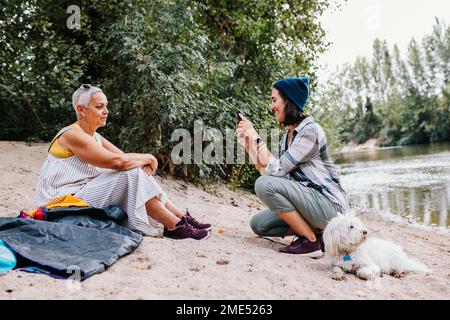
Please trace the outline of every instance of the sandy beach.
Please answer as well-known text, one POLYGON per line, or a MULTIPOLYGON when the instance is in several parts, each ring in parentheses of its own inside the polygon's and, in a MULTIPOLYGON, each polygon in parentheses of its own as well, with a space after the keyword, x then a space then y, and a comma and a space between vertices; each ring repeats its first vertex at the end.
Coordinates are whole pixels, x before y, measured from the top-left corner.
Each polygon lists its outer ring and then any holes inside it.
MULTIPOLYGON (((424 263, 432 269, 432 274, 411 274, 399 279, 387 275, 374 281, 363 281, 349 274, 346 281, 338 282, 331 279, 331 274, 322 259, 313 259, 278 253, 279 247, 291 241, 290 237, 283 239, 268 239, 258 237, 252 233, 249 224, 250 217, 264 207, 257 198, 249 192, 234 192, 219 184, 211 186, 207 192, 188 183, 170 178, 156 177, 173 202, 182 208, 188 207, 198 220, 213 223, 213 230, 210 238, 200 241, 145 238, 141 246, 133 253, 121 259, 105 272, 77 284, 44 276, 15 271, 0 277, 0 299, 7 299, 420 299, 450 299, 450 235, 385 219, 375 214, 364 214, 361 218, 366 223, 371 235, 391 240, 401 245, 409 256, 424 263), (223 228, 225 233, 219 233, 218 228, 223 228)), ((0 142, 0 216, 16 217, 22 209, 34 209, 35 187, 38 172, 46 156, 48 143, 0 142)))

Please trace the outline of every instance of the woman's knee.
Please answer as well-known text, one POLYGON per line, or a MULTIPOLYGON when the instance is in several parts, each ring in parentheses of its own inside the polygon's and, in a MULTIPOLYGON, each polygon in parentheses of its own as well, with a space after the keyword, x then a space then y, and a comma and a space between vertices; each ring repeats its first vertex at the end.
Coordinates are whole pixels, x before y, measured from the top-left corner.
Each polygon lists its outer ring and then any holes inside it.
POLYGON ((284 237, 287 233, 289 226, 277 216, 277 214, 268 209, 265 209, 260 212, 252 217, 250 221, 250 225, 253 232, 259 236, 280 237, 284 237))
POLYGON ((274 225, 274 219, 277 220, 277 215, 268 209, 264 209, 258 213, 253 216, 250 220, 250 224, 252 231, 256 234, 260 236, 265 236, 269 234, 274 225))
POLYGON ((271 178, 273 177, 267 176, 260 176, 255 182, 255 192, 258 197, 258 198, 263 199, 267 197, 267 196, 271 191, 272 190, 271 185, 271 178))
POLYGON ((259 216, 258 215, 260 214, 256 214, 251 218, 250 223, 251 228, 254 233, 260 236, 263 236, 264 234, 263 224, 259 216))
POLYGON ((145 172, 140 168, 133 168, 128 170, 120 171, 120 173, 132 178, 136 178, 142 173, 139 171, 145 172))

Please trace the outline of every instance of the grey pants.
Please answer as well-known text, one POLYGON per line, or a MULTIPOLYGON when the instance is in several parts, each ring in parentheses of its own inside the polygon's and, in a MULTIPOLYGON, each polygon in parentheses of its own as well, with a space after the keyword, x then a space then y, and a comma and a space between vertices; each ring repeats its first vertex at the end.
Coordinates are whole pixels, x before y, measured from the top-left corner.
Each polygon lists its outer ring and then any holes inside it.
POLYGON ((296 211, 307 221, 310 226, 320 229, 324 229, 329 221, 333 218, 337 216, 338 212, 342 212, 342 207, 332 202, 324 195, 315 189, 305 186, 298 182, 279 177, 269 176, 261 176, 256 180, 255 187, 256 196, 268 207, 252 217, 250 224, 253 231, 257 234, 262 236, 277 237, 282 237, 286 236, 290 227, 277 214, 296 211))

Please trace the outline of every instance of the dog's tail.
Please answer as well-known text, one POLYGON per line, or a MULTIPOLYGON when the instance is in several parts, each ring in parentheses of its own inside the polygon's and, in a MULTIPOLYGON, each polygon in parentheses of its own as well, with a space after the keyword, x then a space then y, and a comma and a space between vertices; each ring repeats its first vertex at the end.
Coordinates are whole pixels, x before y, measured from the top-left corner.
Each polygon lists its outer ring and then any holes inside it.
POLYGON ((420 262, 408 258, 406 261, 405 269, 408 271, 419 272, 430 273, 431 271, 426 265, 420 262))

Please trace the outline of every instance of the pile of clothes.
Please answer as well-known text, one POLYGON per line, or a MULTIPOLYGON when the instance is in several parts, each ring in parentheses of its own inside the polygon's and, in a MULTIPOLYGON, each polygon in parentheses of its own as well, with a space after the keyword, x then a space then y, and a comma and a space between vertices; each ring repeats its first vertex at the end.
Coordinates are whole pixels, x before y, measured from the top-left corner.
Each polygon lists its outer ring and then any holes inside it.
POLYGON ((112 205, 105 208, 95 208, 84 202, 69 195, 62 202, 43 208, 39 208, 28 213, 22 211, 17 218, 0 217, 0 272, 13 268, 29 272, 42 273, 59 278, 68 278, 82 281, 93 275, 104 271, 121 257, 134 251, 142 242, 142 235, 120 225, 127 217, 126 212, 118 206, 112 205))

